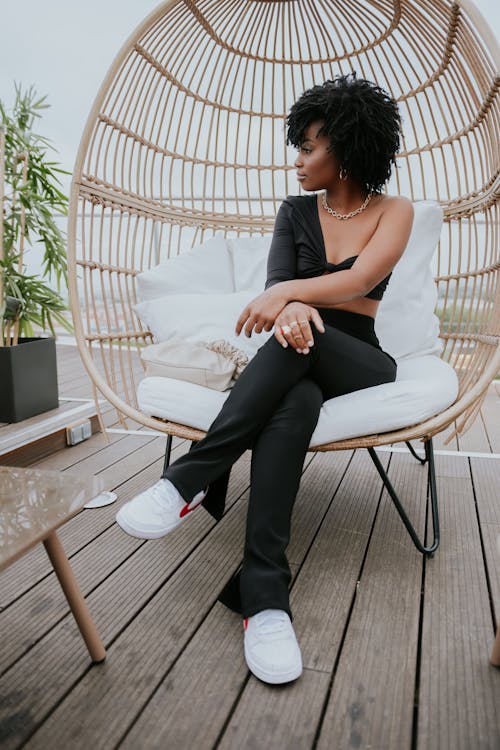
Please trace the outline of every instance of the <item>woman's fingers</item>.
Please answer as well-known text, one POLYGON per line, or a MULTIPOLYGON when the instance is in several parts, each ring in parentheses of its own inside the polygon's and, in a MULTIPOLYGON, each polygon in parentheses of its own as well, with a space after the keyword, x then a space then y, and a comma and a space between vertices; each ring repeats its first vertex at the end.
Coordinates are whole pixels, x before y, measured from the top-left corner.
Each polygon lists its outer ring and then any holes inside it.
POLYGON ((236 323, 235 330, 236 335, 239 335, 241 331, 243 326, 247 320, 249 316, 250 312, 248 307, 245 307, 238 319, 236 323))
POLYGON ((276 325, 274 335, 277 340, 284 348, 288 347, 288 342, 282 332, 282 326, 278 325, 276 325))
POLYGON ((311 321, 314 322, 316 328, 319 332, 323 333, 325 332, 325 328, 321 317, 316 308, 311 308, 311 321))
POLYGON ((309 320, 304 318, 299 321, 299 325, 303 339, 308 347, 313 346, 314 342, 309 320))
POLYGON ((258 314, 252 312, 251 308, 247 306, 243 311, 237 321, 235 328, 236 335, 240 334, 242 330, 247 337, 251 337, 254 327, 256 333, 260 333, 262 330, 263 323, 258 314))
POLYGON ((314 343, 314 339, 311 326, 313 322, 318 331, 324 334, 325 330, 321 317, 315 308, 310 307, 305 314, 303 309, 298 316, 298 320, 294 317, 281 324, 281 335, 278 339, 283 344, 282 338, 300 353, 307 354, 314 343))
POLYGON ((301 332, 300 327, 295 319, 285 322, 281 322, 281 325, 277 324, 275 328, 277 333, 276 337, 282 345, 288 344, 292 346, 297 352, 307 354, 309 350, 306 342, 301 332))

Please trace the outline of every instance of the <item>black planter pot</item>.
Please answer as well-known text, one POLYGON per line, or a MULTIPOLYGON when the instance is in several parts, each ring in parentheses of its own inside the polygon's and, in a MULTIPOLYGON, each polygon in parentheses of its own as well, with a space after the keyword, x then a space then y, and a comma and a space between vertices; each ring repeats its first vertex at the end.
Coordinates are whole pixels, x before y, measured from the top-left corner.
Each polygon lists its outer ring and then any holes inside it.
POLYGON ((58 392, 55 338, 22 338, 16 346, 0 347, 0 422, 9 423, 18 422, 44 412, 58 407, 58 392))

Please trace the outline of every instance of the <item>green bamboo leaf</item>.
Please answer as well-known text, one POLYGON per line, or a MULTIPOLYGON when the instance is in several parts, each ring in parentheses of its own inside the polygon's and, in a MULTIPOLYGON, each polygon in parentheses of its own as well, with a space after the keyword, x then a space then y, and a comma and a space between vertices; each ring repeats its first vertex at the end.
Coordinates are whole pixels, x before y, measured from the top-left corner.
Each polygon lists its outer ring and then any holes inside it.
MULTIPOLYGON (((6 127, 5 150, 5 177, 4 226, 3 245, 4 259, 0 264, 0 272, 3 276, 5 293, 18 303, 8 309, 4 303, 0 316, 2 322, 14 314, 18 320, 23 335, 33 334, 33 325, 54 331, 54 321, 69 330, 64 316, 67 306, 60 293, 62 282, 66 281, 67 270, 65 236, 57 227, 54 214, 67 215, 68 199, 60 189, 60 175, 69 173, 58 165, 50 154, 56 150, 50 140, 34 131, 34 125, 49 106, 46 96, 38 96, 33 85, 24 89, 20 83, 14 82, 15 100, 11 112, 0 100, 0 122, 6 127), (27 254, 32 246, 41 245, 43 251, 41 277, 27 273, 24 264, 22 272, 18 272, 20 234, 21 230, 21 207, 24 211, 25 250, 27 254), (23 179, 23 162, 17 157, 24 151, 29 151, 26 184, 23 179), (53 284, 55 278, 57 291, 53 290, 48 284, 49 279, 53 284)), ((1 331, 5 337, 4 326, 1 331)))

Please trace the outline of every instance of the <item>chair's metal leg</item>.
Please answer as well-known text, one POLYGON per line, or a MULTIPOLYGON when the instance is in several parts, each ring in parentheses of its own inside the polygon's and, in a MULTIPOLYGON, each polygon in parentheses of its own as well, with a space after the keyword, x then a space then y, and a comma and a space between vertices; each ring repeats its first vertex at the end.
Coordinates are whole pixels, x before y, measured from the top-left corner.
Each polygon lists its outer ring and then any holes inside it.
POLYGON ((425 444, 426 459, 429 463, 428 478, 430 490, 431 508, 432 514, 434 538, 433 545, 431 545, 430 552, 433 552, 438 547, 440 538, 439 519, 435 470, 432 437, 425 444))
POLYGON ((425 464, 427 460, 427 457, 423 459, 416 453, 413 447, 409 441, 405 441, 408 448, 412 454, 420 463, 425 464))
POLYGON ((161 473, 164 473, 168 467, 170 463, 171 450, 172 444, 172 435, 168 433, 167 438, 167 439, 165 455, 163 468, 163 472, 161 473))
POLYGON ((425 442, 426 463, 428 461, 428 481, 430 489, 431 506, 434 538, 433 543, 429 546, 424 546, 417 535, 384 469, 379 460, 374 448, 368 448, 369 453, 399 514, 415 545, 420 552, 430 555, 436 550, 439 544, 439 518, 438 511, 434 461, 432 443, 432 438, 425 442))

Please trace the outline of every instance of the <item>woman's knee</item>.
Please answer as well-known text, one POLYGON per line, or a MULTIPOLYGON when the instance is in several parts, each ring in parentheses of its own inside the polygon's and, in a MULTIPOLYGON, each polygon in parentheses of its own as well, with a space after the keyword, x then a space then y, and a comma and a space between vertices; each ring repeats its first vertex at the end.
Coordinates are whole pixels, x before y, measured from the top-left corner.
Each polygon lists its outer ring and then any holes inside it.
POLYGON ((270 351, 284 358, 289 357, 291 346, 283 347, 278 341, 274 334, 271 336, 259 347, 255 356, 261 354, 268 354, 270 351))
POLYGON ((280 406, 280 410, 287 420, 287 429, 309 430, 314 428, 317 422, 323 401, 323 395, 319 386, 312 380, 304 377, 293 386, 284 397, 280 406))

